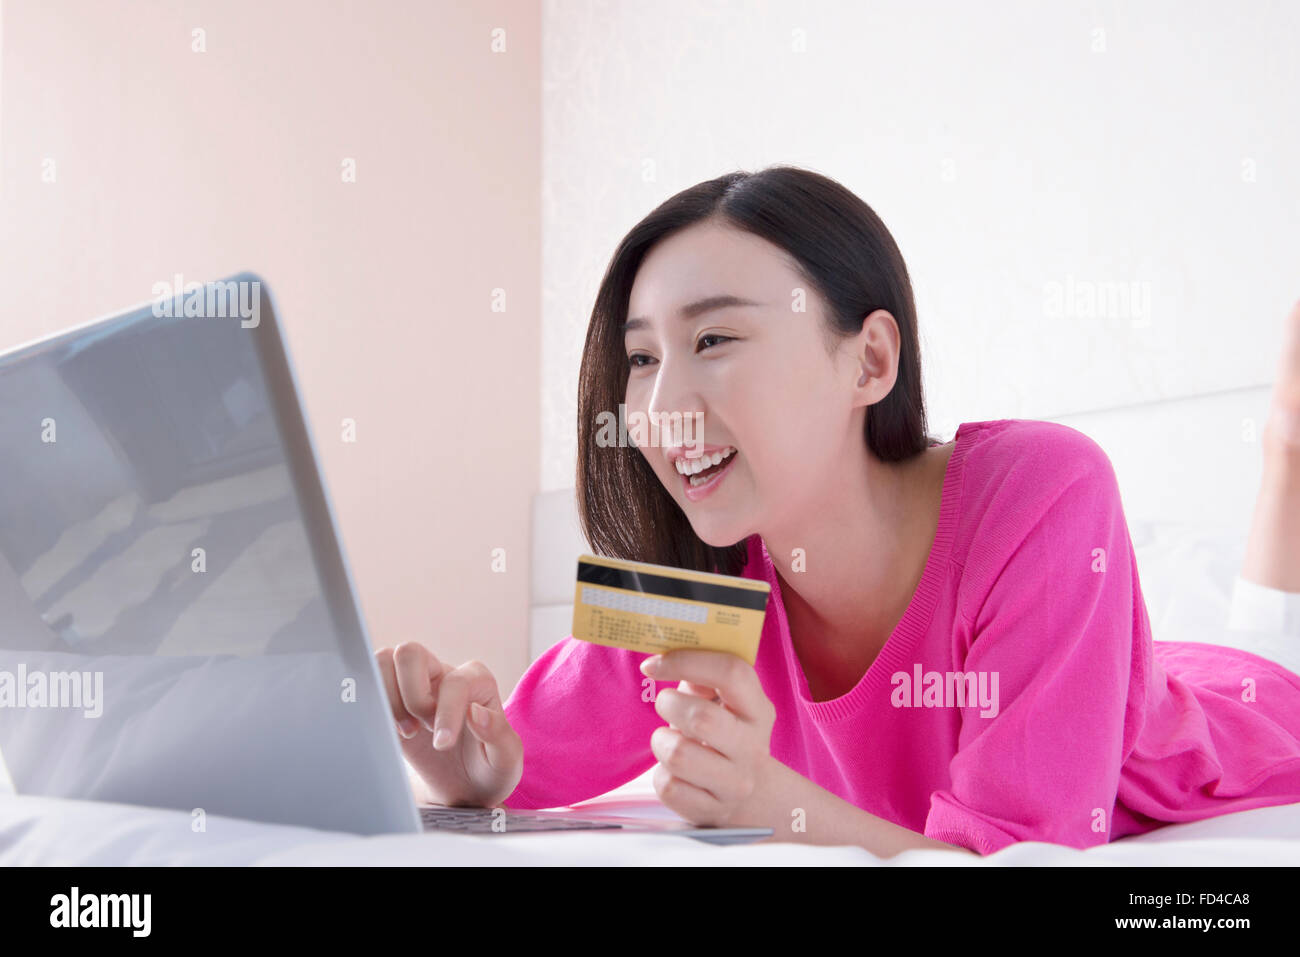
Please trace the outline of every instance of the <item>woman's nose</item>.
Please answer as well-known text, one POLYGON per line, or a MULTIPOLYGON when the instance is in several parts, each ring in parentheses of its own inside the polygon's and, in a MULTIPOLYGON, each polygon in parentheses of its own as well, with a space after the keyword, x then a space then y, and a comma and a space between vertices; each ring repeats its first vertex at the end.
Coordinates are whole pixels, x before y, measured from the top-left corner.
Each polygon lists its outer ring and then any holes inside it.
POLYGON ((671 370, 666 364, 658 371, 651 394, 647 413, 652 423, 660 429, 659 444, 664 445, 676 445, 692 439, 690 435, 703 418, 703 406, 699 392, 678 367, 671 370))

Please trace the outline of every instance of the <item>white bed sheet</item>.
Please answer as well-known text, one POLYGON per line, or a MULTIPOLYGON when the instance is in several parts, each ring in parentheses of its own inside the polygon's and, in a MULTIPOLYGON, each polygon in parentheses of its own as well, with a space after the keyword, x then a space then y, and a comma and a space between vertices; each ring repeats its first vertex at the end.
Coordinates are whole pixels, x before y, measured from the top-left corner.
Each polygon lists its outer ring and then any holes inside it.
POLYGON ((440 833, 367 837, 208 816, 206 833, 192 833, 188 812, 33 796, 0 797, 0 866, 45 865, 107 866, 236 865, 299 866, 545 866, 558 865, 675 866, 721 865, 968 866, 1071 865, 1096 866, 1236 865, 1293 866, 1300 862, 1300 804, 1258 809, 1164 828, 1083 851, 1037 842, 1018 843, 985 858, 943 850, 915 850, 883 860, 855 846, 812 846, 786 842, 721 847, 674 835, 591 832, 476 836, 440 833))
MULTIPOLYGON (((475 836, 439 833, 369 837, 208 816, 205 832, 193 832, 188 812, 6 793, 4 776, 0 774, 0 866, 31 865, 141 866, 146 865, 650 865, 762 865, 955 866, 1050 865, 1143 866, 1170 865, 1295 865, 1300 863, 1300 803, 1247 811, 1160 829, 1083 851, 1035 842, 1020 843, 985 858, 945 851, 909 851, 885 861, 858 847, 820 847, 787 842, 719 847, 680 836, 604 832, 475 836)), ((1141 577, 1156 640, 1218 641, 1251 647, 1257 636, 1249 627, 1264 619, 1278 620, 1280 604, 1266 600, 1232 603, 1235 576, 1244 546, 1229 529, 1194 530, 1178 525, 1130 521, 1141 577), (1238 631, 1226 632, 1230 611, 1236 613, 1238 631)), ((626 797, 655 798, 648 774, 584 806, 595 815, 603 803, 626 797)), ((1273 635, 1276 646, 1290 651, 1300 635, 1273 635)))

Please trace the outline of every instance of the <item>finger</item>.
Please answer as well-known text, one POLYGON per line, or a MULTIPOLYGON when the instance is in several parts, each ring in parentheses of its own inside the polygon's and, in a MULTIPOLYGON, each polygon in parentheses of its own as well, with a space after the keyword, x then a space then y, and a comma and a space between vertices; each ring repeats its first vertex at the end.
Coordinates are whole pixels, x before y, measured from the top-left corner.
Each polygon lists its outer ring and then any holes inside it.
POLYGON ((763 714, 764 704, 767 700, 753 667, 744 660, 730 653, 695 649, 675 649, 660 656, 659 668, 653 676, 654 681, 687 680, 695 684, 714 688, 721 700, 730 710, 746 720, 754 720, 763 714))
POLYGON ((664 765, 656 765, 652 779, 655 790, 663 804, 688 821, 701 826, 714 826, 721 822, 722 805, 710 792, 676 777, 664 765))
POLYGON ((402 737, 409 738, 418 730, 418 723, 404 706, 401 692, 396 677, 393 650, 385 647, 376 652, 377 665, 386 693, 392 715, 402 737))
POLYGON ((678 689, 684 693, 698 696, 710 700, 720 700, 717 689, 683 680, 678 683, 678 689))
POLYGON ((405 710, 424 727, 431 730, 436 710, 438 684, 447 669, 428 648, 419 642, 405 642, 396 646, 393 651, 396 678, 405 710))
POLYGON ((500 711, 501 707, 495 680, 483 663, 474 659, 444 674, 437 692, 437 711, 434 723, 434 748, 444 751, 458 740, 466 718, 471 700, 500 711), (438 732, 444 729, 449 733, 441 737, 438 732))
POLYGON ((656 711, 671 727, 729 759, 738 759, 742 750, 742 731, 741 720, 721 703, 707 700, 670 689, 663 689, 656 697, 654 705, 656 711))
POLYGON ((484 745, 484 751, 488 764, 499 770, 504 770, 513 766, 522 750, 522 742, 509 723, 502 711, 472 701, 467 719, 470 732, 484 745), (480 717, 487 722, 486 727, 479 723, 480 717))
POLYGON ((735 783, 736 771, 734 763, 722 754, 678 731, 667 727, 659 727, 651 736, 651 749, 659 764, 668 769, 673 776, 706 791, 719 800, 728 800, 739 796, 739 784, 735 783))

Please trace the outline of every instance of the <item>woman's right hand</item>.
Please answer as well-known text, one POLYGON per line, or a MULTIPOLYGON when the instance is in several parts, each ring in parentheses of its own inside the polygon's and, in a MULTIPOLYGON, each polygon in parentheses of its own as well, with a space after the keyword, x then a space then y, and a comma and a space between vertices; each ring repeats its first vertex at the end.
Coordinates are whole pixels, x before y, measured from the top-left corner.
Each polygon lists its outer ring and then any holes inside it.
POLYGON ((428 789, 431 802, 451 806, 496 807, 514 791, 524 771, 522 740, 507 721, 494 677, 482 663, 475 660, 451 669, 419 642, 407 642, 375 652, 403 752, 428 789), (485 729, 473 721, 475 711, 489 720, 485 729), (449 735, 435 746, 435 730, 444 730, 449 735))

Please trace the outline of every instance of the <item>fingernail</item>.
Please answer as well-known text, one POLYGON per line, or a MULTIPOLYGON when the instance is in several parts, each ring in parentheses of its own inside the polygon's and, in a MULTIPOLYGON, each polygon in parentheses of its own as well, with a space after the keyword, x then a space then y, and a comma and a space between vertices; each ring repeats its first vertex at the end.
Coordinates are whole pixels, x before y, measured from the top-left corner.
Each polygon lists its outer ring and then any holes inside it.
POLYGON ((450 731, 445 728, 438 728, 434 736, 434 748, 440 750, 450 744, 452 737, 450 731))
POLYGON ((660 665, 661 657, 657 655, 646 658, 641 664, 640 669, 645 675, 652 676, 657 673, 660 665))
POLYGON ((402 719, 399 724, 402 733, 405 738, 411 738, 418 730, 418 722, 411 718, 402 719))
POLYGON ((473 703, 471 708, 473 721, 481 728, 486 728, 489 723, 489 718, 488 709, 477 703, 473 703))

